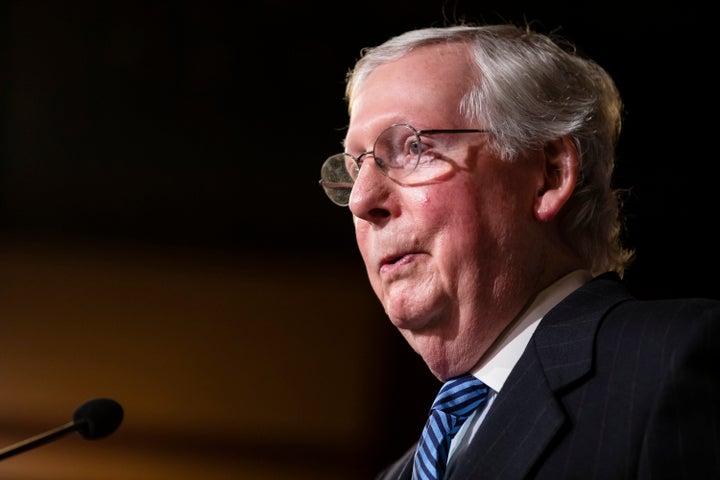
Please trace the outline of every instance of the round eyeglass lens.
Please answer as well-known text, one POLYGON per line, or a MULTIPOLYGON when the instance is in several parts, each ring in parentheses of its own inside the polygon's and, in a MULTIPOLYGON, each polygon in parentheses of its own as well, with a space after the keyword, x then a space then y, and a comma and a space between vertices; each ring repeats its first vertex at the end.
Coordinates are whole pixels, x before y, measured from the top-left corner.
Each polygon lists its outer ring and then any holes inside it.
POLYGON ((422 143, 416 131, 408 125, 402 124, 396 124, 384 130, 377 138, 374 147, 374 153, 375 161, 384 173, 390 177, 398 180, 408 176, 414 171, 418 164, 419 156, 422 151, 422 143))
POLYGON ((347 206, 354 181, 353 174, 357 175, 357 166, 352 158, 346 154, 337 154, 328 158, 323 164, 321 168, 321 184, 325 192, 331 201, 341 206, 347 206))

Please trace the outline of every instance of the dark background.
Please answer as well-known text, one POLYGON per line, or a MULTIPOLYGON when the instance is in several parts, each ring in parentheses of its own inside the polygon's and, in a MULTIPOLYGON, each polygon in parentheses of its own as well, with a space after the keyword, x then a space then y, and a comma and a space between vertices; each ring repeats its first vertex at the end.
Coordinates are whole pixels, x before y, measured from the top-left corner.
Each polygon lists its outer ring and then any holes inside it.
MULTIPOLYGON (((321 273, 344 265, 364 276, 354 241, 349 211, 331 204, 317 183, 321 161, 339 149, 347 118, 343 99, 345 74, 362 49, 407 29, 460 21, 532 23, 537 30, 562 34, 606 68, 615 78, 626 103, 625 125, 618 153, 615 186, 630 189, 626 240, 639 254, 625 276, 631 289, 641 297, 698 296, 720 297, 718 238, 717 82, 714 74, 718 44, 709 9, 696 1, 640 7, 628 3, 586 2, 502 2, 414 0, 316 3, 284 0, 254 2, 224 1, 39 1, 0 2, 0 235, 15 242, 73 243, 168 249, 182 248, 269 260, 299 258, 321 273)), ((369 471, 400 452, 413 437, 437 386, 420 361, 388 326, 374 349, 367 352, 389 372, 380 382, 399 381, 376 434, 386 442, 364 466, 369 471), (408 408, 406 420, 391 420, 393 411, 408 408), (409 392, 423 392, 415 404, 407 404, 409 392)), ((330 328, 352 332, 338 311, 330 328)), ((367 321, 386 322, 380 315, 367 321)))
POLYGON ((316 182, 323 158, 338 149, 346 119, 342 97, 344 74, 363 48, 405 29, 462 20, 532 22, 538 30, 563 34, 612 72, 626 101, 625 128, 619 151, 616 185, 633 188, 628 203, 628 243, 638 249, 637 262, 626 278, 638 293, 650 296, 697 294, 717 296, 718 236, 713 225, 717 217, 716 88, 712 66, 717 58, 717 41, 710 24, 711 14, 696 1, 639 8, 594 1, 524 6, 518 2, 434 1, 429 0, 318 4, 281 0, 248 3, 231 1, 32 1, 2 3, 0 55, 3 134, 0 155, 0 229, 48 234, 77 235, 227 249, 279 250, 298 255, 332 252, 353 257, 356 253, 347 212, 328 203, 316 182))

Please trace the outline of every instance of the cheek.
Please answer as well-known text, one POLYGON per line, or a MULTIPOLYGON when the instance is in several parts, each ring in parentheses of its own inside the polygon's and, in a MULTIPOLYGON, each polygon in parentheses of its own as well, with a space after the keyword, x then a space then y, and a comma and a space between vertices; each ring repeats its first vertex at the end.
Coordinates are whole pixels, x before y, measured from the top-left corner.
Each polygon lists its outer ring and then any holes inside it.
POLYGON ((366 267, 367 273, 373 286, 378 272, 375 271, 369 268, 371 261, 373 248, 372 245, 372 236, 370 233, 370 228, 368 223, 363 221, 355 222, 355 232, 356 242, 359 252, 366 267))
MULTIPOLYGON (((457 194, 461 191, 457 189, 422 189, 418 188, 408 200, 406 206, 405 213, 413 218, 412 223, 416 226, 422 226, 429 227, 434 225, 436 228, 446 223, 449 219, 449 215, 452 215, 459 198, 457 194)), ((465 198, 466 192, 460 194, 465 198)))
POLYGON ((467 179, 467 181, 448 184, 446 188, 441 191, 437 195, 427 196, 422 199, 422 207, 427 217, 432 217, 437 225, 444 225, 461 230, 473 227, 485 209, 488 199, 484 197, 482 188, 467 179))
POLYGON ((365 255, 369 247, 368 243, 367 226, 367 222, 358 221, 356 217, 352 217, 354 218, 354 226, 356 242, 361 254, 365 259, 365 255))

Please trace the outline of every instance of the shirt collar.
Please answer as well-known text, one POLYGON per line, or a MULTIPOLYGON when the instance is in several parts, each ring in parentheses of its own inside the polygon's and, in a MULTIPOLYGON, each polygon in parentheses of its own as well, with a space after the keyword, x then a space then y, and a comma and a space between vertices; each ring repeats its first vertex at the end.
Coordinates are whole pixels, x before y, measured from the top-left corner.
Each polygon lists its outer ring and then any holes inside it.
POLYGON ((532 335, 545 314, 573 291, 589 281, 592 277, 588 270, 576 270, 561 278, 539 293, 532 302, 512 323, 501 335, 482 358, 480 362, 472 372, 474 376, 483 382, 498 393, 528 344, 532 335))

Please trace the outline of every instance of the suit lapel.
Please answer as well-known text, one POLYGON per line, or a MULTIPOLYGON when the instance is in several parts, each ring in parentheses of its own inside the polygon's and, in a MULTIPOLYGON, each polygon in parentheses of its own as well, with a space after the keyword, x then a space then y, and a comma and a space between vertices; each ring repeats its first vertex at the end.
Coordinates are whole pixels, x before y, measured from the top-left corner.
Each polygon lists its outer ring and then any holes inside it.
POLYGON ((588 374, 592 365, 595 332, 605 312, 612 306, 629 297, 620 283, 609 275, 599 277, 571 294, 545 316, 523 354, 502 388, 475 437, 464 452, 458 458, 449 478, 456 479, 479 478, 524 478, 547 449, 553 438, 567 421, 555 392, 588 374))
POLYGON ((407 450, 405 454, 377 476, 376 475, 375 480, 411 480, 413 468, 414 453, 417 446, 417 443, 407 450))
POLYGON ((451 477, 457 479, 480 478, 523 478, 555 434, 565 421, 564 415, 545 379, 543 369, 534 351, 531 355, 526 351, 496 399, 476 435, 463 453, 457 458, 451 477))

